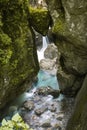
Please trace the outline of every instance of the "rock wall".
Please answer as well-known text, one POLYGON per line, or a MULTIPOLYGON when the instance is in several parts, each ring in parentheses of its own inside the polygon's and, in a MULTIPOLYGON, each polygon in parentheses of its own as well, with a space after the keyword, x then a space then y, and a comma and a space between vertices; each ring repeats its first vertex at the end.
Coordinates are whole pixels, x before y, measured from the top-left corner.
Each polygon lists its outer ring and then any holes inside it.
POLYGON ((83 0, 77 0, 79 1, 71 0, 50 0, 46 0, 51 16, 53 20, 53 23, 51 31, 54 38, 54 40, 58 48, 58 52, 59 57, 60 57, 58 62, 59 66, 58 71, 58 79, 61 89, 64 90, 65 93, 73 95, 74 94, 78 91, 81 86, 85 75, 86 75, 87 71, 87 23, 87 9, 86 11, 87 6, 87 2, 83 0))
POLYGON ((29 25, 28 15, 28 10, 29 2, 28 4, 27 0, 21 0, 23 1, 18 0, 12 1, 14 0, 0 0, 0 108, 2 108, 8 101, 13 99, 14 98, 19 94, 25 90, 30 84, 36 75, 39 69, 38 64, 35 46, 34 43, 34 36, 31 29, 29 25))
POLYGON ((77 94, 75 105, 74 112, 71 118, 68 123, 66 130, 87 130, 87 113, 86 115, 87 107, 87 62, 87 17, 87 1, 83 0, 77 0, 79 1, 73 0, 46 0, 51 16, 53 20, 53 24, 51 29, 50 31, 54 38, 54 40, 58 48, 58 53, 60 60, 59 58, 58 65, 59 65, 58 70, 58 80, 60 85, 60 89, 64 92, 63 93, 68 95, 71 96, 75 95, 78 91, 78 95, 77 94))
POLYGON ((68 123, 66 130, 87 130, 87 74, 86 76, 83 83, 82 87, 77 96, 75 105, 74 112, 69 122, 68 123))

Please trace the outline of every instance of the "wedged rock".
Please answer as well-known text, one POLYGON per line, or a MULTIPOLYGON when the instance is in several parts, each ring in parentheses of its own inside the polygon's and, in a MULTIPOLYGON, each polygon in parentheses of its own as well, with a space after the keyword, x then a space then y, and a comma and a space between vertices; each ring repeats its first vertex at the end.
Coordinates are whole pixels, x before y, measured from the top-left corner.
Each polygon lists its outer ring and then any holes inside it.
POLYGON ((38 96, 39 95, 45 95, 43 96, 47 95, 51 95, 55 98, 57 98, 59 96, 60 92, 60 90, 55 90, 50 87, 51 86, 45 87, 44 86, 37 89, 38 96))
POLYGON ((50 43, 50 45, 49 43, 45 51, 44 52, 44 57, 47 59, 53 59, 58 57, 58 50, 55 44, 54 43, 50 43))
POLYGON ((48 72, 53 75, 56 75, 57 74, 58 64, 59 55, 58 54, 58 50, 55 44, 53 43, 49 44, 48 45, 45 51, 44 50, 44 55, 45 59, 42 59, 40 62, 40 67, 42 70, 46 70, 48 72))
POLYGON ((27 101, 23 104, 24 108, 25 108, 30 111, 34 109, 34 102, 29 100, 27 101))
POLYGON ((49 26, 51 22, 51 18, 49 12, 46 8, 40 7, 41 8, 35 7, 31 7, 30 5, 29 10, 29 14, 30 12, 29 19, 30 25, 38 32, 43 35, 45 36, 47 34, 49 27, 49 26))

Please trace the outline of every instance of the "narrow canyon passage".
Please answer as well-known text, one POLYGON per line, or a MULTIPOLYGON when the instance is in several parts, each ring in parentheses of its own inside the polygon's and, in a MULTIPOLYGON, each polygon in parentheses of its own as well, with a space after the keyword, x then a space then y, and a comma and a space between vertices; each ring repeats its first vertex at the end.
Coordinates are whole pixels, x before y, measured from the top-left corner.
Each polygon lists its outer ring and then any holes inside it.
MULTIPOLYGON (((49 67, 48 70, 46 67, 49 63, 48 61, 48 63, 43 70, 39 70, 39 72, 37 76, 37 81, 32 84, 32 89, 24 93, 18 97, 15 101, 11 103, 11 105, 7 107, 7 109, 3 112, 5 112, 3 118, 4 116, 6 120, 10 119, 15 113, 19 113, 27 124, 29 124, 32 129, 33 127, 33 130, 65 130, 67 123, 68 120, 73 110, 74 99, 72 98, 68 98, 61 94, 60 94, 59 90, 59 86, 56 75, 55 71, 52 68, 49 71, 49 67), (47 69, 46 71, 45 68, 47 69), (54 71, 54 73, 52 72, 54 71)), ((39 50, 37 50, 39 65, 41 61, 41 60, 45 61, 44 51, 47 49, 48 45, 51 46, 47 37, 48 36, 42 38, 42 40, 43 44, 41 49, 39 50)), ((47 63, 47 61, 45 62, 47 63)), ((49 59, 48 60, 49 62, 49 59)))

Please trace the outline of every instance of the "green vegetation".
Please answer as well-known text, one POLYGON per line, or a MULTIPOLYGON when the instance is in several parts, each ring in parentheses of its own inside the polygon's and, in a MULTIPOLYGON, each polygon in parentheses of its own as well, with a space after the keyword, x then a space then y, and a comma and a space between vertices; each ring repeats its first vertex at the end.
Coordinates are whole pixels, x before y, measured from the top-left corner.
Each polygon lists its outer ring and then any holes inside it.
POLYGON ((2 121, 2 127, 1 125, 0 130, 33 130, 26 124, 25 124, 20 115, 18 113, 14 115, 11 120, 7 120, 7 122, 4 118, 2 121))
POLYGON ((32 25, 35 30, 43 35, 46 35, 47 34, 50 23, 50 19, 51 21, 49 11, 47 9, 39 8, 29 7, 30 16, 29 19, 31 25, 31 27, 32 25))

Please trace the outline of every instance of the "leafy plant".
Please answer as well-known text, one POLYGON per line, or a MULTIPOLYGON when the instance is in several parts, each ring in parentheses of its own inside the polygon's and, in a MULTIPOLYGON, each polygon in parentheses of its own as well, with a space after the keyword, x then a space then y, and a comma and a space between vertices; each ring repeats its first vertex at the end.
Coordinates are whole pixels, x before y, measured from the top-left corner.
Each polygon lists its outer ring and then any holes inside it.
POLYGON ((7 122, 4 118, 2 121, 2 127, 1 125, 0 130, 34 130, 32 129, 26 124, 24 122, 21 117, 17 112, 12 118, 11 120, 7 120, 7 122))

